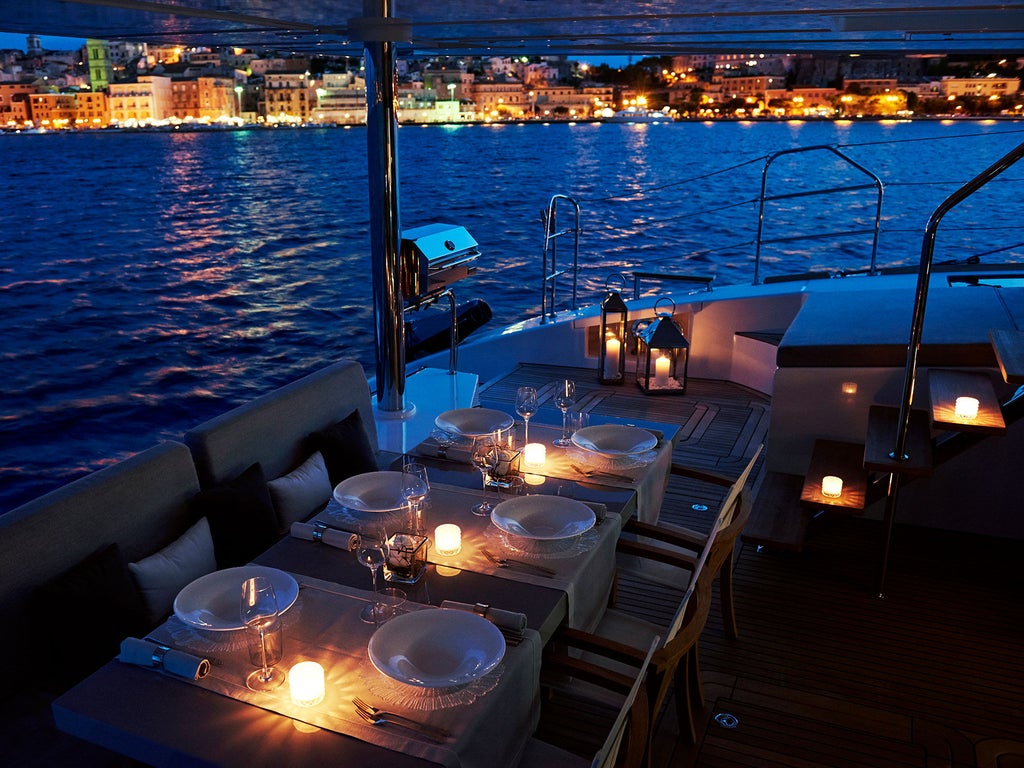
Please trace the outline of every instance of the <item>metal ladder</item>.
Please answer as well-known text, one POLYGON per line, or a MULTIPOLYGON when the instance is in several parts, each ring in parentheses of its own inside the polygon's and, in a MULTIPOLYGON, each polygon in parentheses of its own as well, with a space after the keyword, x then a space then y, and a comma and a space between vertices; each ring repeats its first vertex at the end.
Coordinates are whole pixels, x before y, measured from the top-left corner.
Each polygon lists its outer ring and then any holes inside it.
POLYGON ((571 310, 577 309, 577 287, 580 223, 580 206, 574 199, 562 194, 556 194, 551 199, 547 209, 540 212, 544 228, 541 322, 545 322, 549 318, 554 318, 556 313, 555 305, 556 297, 557 279, 568 272, 572 275, 571 310), (558 269, 557 250, 557 240, 568 235, 573 235, 572 269, 558 269), (573 208, 573 225, 559 230, 557 222, 557 210, 560 199, 573 208))

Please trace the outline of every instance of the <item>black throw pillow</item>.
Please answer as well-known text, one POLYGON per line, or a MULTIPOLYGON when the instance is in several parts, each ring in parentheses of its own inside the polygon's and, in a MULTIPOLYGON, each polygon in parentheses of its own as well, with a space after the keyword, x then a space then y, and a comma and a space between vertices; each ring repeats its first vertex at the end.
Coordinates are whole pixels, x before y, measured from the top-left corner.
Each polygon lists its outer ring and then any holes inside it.
POLYGON ((116 656, 124 637, 142 637, 148 630, 144 606, 117 543, 111 543, 102 547, 65 572, 34 590, 29 607, 34 644, 39 653, 38 669, 44 676, 43 683, 57 692, 68 688, 116 656), (102 606, 102 612, 97 614, 97 606, 102 606))
POLYGON ((339 422, 325 429, 313 433, 310 437, 311 451, 320 451, 323 456, 332 487, 343 480, 354 475, 378 470, 375 456, 364 428, 359 410, 355 410, 339 422))
POLYGON ((193 508, 197 518, 205 516, 208 520, 218 568, 236 567, 248 563, 272 545, 277 540, 277 518, 261 465, 255 462, 237 477, 221 485, 200 491, 193 499, 193 508))

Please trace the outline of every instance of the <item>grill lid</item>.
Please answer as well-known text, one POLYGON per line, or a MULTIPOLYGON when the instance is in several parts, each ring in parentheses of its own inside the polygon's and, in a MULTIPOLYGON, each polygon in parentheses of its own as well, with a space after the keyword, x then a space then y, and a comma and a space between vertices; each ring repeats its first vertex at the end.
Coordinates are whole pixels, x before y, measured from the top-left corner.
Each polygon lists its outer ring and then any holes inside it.
POLYGON ((475 240, 464 227, 442 223, 434 223, 403 231, 401 243, 401 282, 403 297, 409 302, 418 302, 441 293, 451 284, 476 272, 475 262, 480 254, 475 240))

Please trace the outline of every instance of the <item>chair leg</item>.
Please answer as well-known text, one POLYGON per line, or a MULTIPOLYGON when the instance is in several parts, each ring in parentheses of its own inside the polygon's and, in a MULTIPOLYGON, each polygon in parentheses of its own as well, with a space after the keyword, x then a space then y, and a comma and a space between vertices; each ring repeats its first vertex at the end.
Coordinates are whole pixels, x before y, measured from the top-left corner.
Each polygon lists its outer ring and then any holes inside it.
POLYGON ((730 639, 734 640, 738 638, 738 629, 735 616, 733 596, 733 571, 734 559, 733 552, 730 552, 723 564, 719 574, 719 583, 721 604, 723 625, 726 636, 730 639))
POLYGON ((689 743, 696 744, 697 740, 697 731, 691 693, 691 666, 688 653, 687 658, 681 659, 675 673, 675 694, 676 714, 681 736, 689 739, 689 743))
POLYGON ((699 667, 698 646, 694 645, 684 661, 688 668, 688 687, 686 692, 690 699, 690 706, 695 709, 702 710, 704 705, 704 698, 701 677, 699 667))

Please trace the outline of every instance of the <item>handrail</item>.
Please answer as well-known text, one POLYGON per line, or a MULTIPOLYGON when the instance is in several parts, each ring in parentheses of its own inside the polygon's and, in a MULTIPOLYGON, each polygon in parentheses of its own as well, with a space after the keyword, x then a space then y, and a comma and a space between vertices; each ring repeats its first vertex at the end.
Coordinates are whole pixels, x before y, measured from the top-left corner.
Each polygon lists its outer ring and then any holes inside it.
MULTIPOLYGON (((773 153, 767 157, 762 173, 762 180, 758 216, 758 225, 755 249, 754 285, 761 284, 760 273, 761 245, 772 241, 763 239, 765 203, 772 200, 855 191, 873 188, 877 191, 875 222, 872 230, 855 230, 829 234, 829 236, 863 234, 873 231, 872 247, 869 274, 875 274, 883 194, 883 184, 879 177, 832 146, 826 145, 811 146, 784 150, 773 153), (769 197, 766 193, 768 172, 771 165, 775 160, 784 155, 820 150, 829 151, 851 166, 868 176, 873 181, 869 184, 861 184, 802 191, 769 197)), ((784 239, 776 239, 777 242, 816 237, 817 236, 797 236, 784 239)))
MULTIPOLYGON (((896 462, 907 461, 910 457, 905 451, 910 428, 911 408, 916 380, 919 354, 924 322, 937 228, 944 215, 1024 157, 1024 142, 983 171, 944 200, 931 215, 925 229, 909 340, 903 390, 897 424, 897 431, 894 450, 888 455, 896 462)), ((890 474, 885 511, 885 536, 878 580, 878 591, 881 596, 886 574, 898 493, 899 475, 894 471, 890 474)))
POLYGON ((571 233, 574 237, 572 276, 571 310, 577 309, 577 292, 580 223, 580 207, 576 200, 563 194, 556 194, 551 199, 547 209, 541 212, 544 231, 541 322, 545 322, 548 317, 555 318, 556 281, 558 277, 564 274, 567 270, 557 270, 557 240, 571 233), (559 231, 557 224, 557 209, 559 200, 564 200, 571 204, 574 211, 574 219, 573 226, 559 231))

